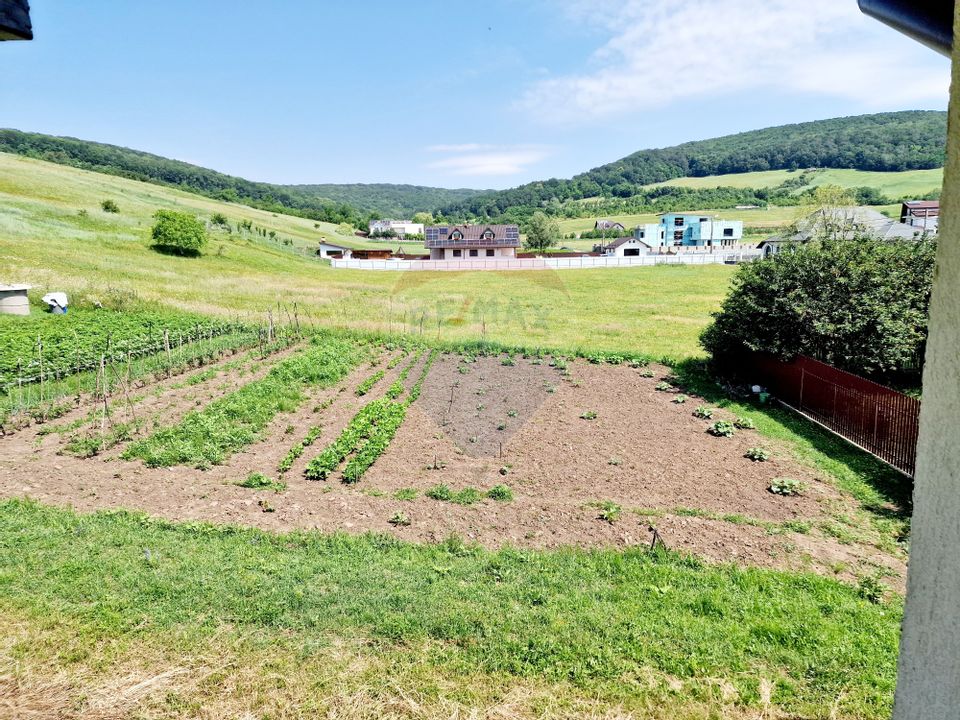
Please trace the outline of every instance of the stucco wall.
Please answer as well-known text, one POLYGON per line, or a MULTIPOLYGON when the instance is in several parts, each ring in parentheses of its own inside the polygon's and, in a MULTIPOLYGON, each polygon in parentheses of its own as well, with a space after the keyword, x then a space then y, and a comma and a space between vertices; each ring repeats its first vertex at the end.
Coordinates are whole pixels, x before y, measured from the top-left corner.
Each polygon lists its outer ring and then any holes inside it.
MULTIPOLYGON (((923 376, 923 402, 921 412, 907 594, 894 714, 895 720, 946 720, 960 717, 960 91, 960 62, 955 48, 948 125, 948 140, 935 280, 930 315, 929 336, 923 376)), ((954 37, 960 37, 960 25, 955 12, 954 37)))

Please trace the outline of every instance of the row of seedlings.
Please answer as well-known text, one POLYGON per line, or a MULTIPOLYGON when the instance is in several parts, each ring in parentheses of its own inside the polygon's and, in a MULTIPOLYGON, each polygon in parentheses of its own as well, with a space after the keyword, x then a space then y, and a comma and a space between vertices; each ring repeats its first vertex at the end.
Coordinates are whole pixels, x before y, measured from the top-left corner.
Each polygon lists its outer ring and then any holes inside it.
POLYGON ((338 437, 307 465, 305 476, 311 480, 326 480, 347 460, 341 477, 343 482, 349 484, 356 483, 386 449, 404 420, 408 408, 419 396, 425 379, 437 355, 435 350, 430 353, 417 381, 405 399, 399 400, 404 380, 412 367, 419 360, 419 356, 414 359, 388 391, 385 397, 372 401, 359 410, 338 437))

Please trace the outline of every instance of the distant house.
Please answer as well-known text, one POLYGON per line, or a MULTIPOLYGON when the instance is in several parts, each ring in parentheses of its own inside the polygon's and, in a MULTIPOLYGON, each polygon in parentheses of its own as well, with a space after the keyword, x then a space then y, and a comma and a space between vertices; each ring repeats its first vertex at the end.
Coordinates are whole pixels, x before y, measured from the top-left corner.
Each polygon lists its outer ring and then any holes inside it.
POLYGON ((927 232, 937 233, 938 229, 939 209, 940 204, 938 200, 912 200, 903 202, 901 206, 900 222, 927 232))
POLYGON ((391 231, 397 237, 402 239, 408 235, 423 235, 424 231, 424 224, 407 220, 382 219, 370 221, 368 227, 370 235, 381 235, 385 233, 389 236, 391 231))
POLYGON ((648 254, 652 247, 644 241, 634 236, 627 236, 615 239, 604 246, 604 255, 615 257, 634 257, 648 254))
POLYGON ((922 227, 894 220, 869 207, 843 207, 822 211, 818 211, 798 222, 794 232, 788 235, 779 235, 768 238, 757 245, 766 257, 778 252, 786 246, 795 243, 806 243, 819 232, 829 226, 830 231, 842 237, 852 238, 861 232, 867 232, 876 237, 886 240, 913 240, 925 234, 935 234, 936 229, 924 231, 922 227))
POLYGON ((743 238, 743 222, 736 220, 720 220, 714 216, 697 213, 665 213, 660 215, 660 223, 638 226, 634 231, 634 237, 653 247, 680 247, 709 248, 738 245, 743 238))
POLYGON ((595 223, 595 230, 600 230, 604 231, 609 230, 614 230, 619 232, 625 230, 624 224, 607 219, 598 219, 595 223))
POLYGON ((424 229, 425 237, 425 247, 430 253, 430 260, 516 258, 516 248, 520 246, 518 225, 498 224, 495 225, 454 225, 428 226, 424 229))
POLYGON ((316 254, 322 258, 348 259, 351 257, 352 249, 325 241, 320 241, 317 248, 316 254))

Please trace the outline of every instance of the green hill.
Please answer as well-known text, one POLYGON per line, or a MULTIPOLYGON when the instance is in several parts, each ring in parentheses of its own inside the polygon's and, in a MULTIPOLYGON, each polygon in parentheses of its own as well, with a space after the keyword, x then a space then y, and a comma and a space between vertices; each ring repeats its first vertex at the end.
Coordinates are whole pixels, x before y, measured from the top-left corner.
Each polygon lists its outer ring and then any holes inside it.
MULTIPOLYGON (((832 168, 879 172, 887 172, 939 168, 943 166, 946 137, 946 113, 938 111, 907 111, 839 118, 768 128, 665 148, 640 151, 567 180, 557 179, 531 183, 507 190, 482 194, 443 209, 450 216, 500 216, 511 213, 520 216, 526 211, 586 198, 626 199, 641 196, 645 202, 664 197, 685 197, 672 187, 647 187, 673 179, 808 168, 832 168)), ((716 191, 710 197, 688 193, 682 202, 715 207, 721 199, 716 191)), ((742 191, 738 194, 727 192, 727 201, 737 204, 765 198, 742 191)))
POLYGON ((413 185, 365 184, 280 185, 251 181, 187 163, 128 148, 67 137, 60 137, 0 128, 0 151, 138 180, 176 187, 220 200, 243 202, 252 206, 334 223, 349 222, 362 227, 369 216, 408 216, 419 211, 431 211, 440 206, 464 200, 483 191, 466 189, 451 190, 413 185))

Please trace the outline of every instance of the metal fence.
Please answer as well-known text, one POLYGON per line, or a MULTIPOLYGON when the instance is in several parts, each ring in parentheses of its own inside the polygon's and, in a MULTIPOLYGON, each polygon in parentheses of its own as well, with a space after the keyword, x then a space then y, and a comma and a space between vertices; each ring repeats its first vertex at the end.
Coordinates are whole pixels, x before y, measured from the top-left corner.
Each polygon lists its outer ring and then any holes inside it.
POLYGON ((920 400, 805 356, 800 356, 788 363, 766 354, 755 354, 751 363, 754 374, 779 400, 910 476, 914 474, 919 423, 920 400))

